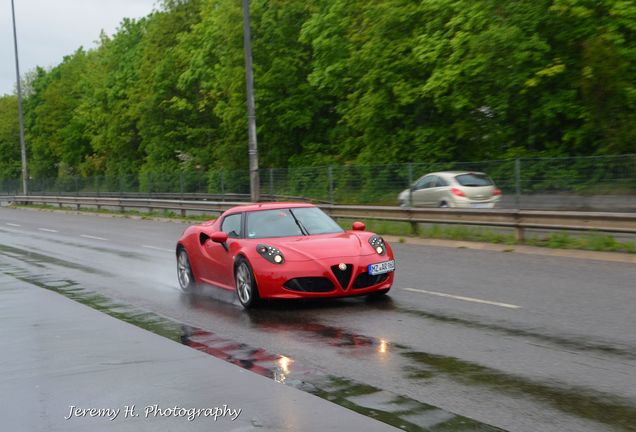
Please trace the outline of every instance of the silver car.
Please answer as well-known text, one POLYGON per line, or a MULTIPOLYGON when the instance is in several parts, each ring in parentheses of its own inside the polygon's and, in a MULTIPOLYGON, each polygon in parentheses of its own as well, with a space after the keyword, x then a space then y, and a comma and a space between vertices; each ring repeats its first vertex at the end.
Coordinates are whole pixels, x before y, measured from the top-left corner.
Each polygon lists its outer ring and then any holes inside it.
POLYGON ((429 173, 418 179, 410 188, 401 192, 398 197, 399 206, 430 207, 473 208, 493 208, 501 198, 501 191, 486 174, 479 172, 455 171, 429 173))

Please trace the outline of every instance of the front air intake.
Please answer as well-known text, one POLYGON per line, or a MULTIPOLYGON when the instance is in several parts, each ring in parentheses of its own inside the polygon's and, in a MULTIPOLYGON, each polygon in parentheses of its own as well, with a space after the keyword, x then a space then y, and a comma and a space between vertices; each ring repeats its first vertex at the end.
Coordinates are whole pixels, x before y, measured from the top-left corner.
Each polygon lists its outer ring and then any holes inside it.
POLYGON ((344 270, 340 268, 343 264, 331 266, 332 271, 334 275, 340 284, 343 289, 347 289, 352 276, 353 268, 352 264, 346 264, 344 270))
POLYGON ((367 288, 372 286, 377 285, 385 281, 388 277, 388 273, 381 274, 377 275, 370 275, 367 271, 358 275, 352 286, 353 289, 360 289, 367 288))
POLYGON ((295 278, 288 281, 284 284, 285 288, 291 291, 304 292, 329 292, 334 290, 334 286, 332 282, 328 279, 323 277, 302 277, 300 278, 295 278))

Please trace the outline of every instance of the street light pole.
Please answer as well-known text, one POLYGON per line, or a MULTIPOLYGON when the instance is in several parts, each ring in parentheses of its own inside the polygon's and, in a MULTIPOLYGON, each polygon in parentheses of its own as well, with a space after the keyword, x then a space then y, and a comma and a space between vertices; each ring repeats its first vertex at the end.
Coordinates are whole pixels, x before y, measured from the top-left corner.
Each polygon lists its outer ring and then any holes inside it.
POLYGON ((254 95, 253 70, 250 23, 249 4, 249 0, 243 0, 243 26, 246 79, 247 105, 248 115, 248 132, 250 183, 251 202, 258 202, 260 198, 259 187, 259 177, 257 139, 254 95))
POLYGON ((17 37, 15 14, 14 0, 11 0, 13 26, 14 44, 15 54, 16 76, 17 83, 18 103, 19 122, 20 134, 21 155, 22 167, 22 177, 23 195, 28 195, 28 177, 25 139, 24 136, 24 125, 22 105, 22 96, 19 63, 17 37))

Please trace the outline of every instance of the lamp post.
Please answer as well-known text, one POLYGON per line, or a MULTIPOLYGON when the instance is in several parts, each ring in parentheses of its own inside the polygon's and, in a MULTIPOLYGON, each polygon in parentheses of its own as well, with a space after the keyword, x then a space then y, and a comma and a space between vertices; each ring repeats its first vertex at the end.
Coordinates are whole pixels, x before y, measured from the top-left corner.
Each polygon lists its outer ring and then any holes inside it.
POLYGON ((24 138, 24 124, 22 106, 22 96, 19 63, 17 37, 15 14, 14 0, 11 0, 14 42, 15 58, 18 101, 19 124, 20 132, 21 157, 22 165, 22 177, 23 195, 28 195, 28 177, 25 139, 24 138))
POLYGON ((246 82, 248 121, 248 133, 250 184, 251 198, 252 203, 260 200, 259 186, 258 153, 257 144, 256 123, 253 81, 253 69, 252 56, 250 23, 249 4, 248 0, 243 0, 243 24, 244 46, 246 82))

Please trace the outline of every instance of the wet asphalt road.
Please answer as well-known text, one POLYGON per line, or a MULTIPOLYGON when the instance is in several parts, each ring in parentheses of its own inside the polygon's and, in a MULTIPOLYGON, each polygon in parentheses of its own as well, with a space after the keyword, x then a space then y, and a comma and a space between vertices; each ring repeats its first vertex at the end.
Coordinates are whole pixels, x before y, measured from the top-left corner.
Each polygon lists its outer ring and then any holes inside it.
POLYGON ((370 386, 510 431, 569 431, 636 430, 636 267, 630 264, 395 244, 398 266, 397 281, 386 301, 370 301, 360 298, 313 303, 275 303, 249 313, 244 312, 230 294, 207 288, 203 296, 185 297, 177 290, 173 246, 186 225, 180 224, 0 208, 0 272, 68 282, 127 305, 138 307, 191 326, 289 358, 289 369, 316 370, 370 386))

